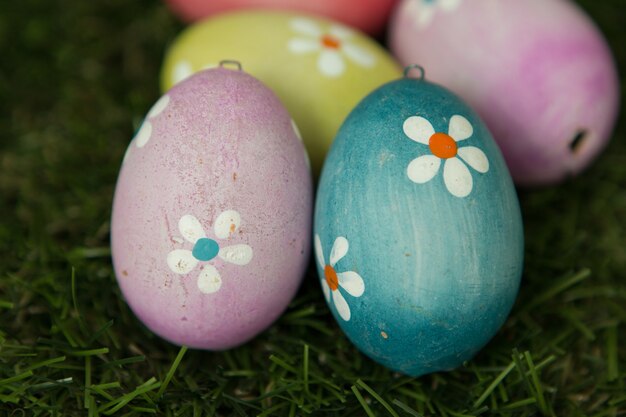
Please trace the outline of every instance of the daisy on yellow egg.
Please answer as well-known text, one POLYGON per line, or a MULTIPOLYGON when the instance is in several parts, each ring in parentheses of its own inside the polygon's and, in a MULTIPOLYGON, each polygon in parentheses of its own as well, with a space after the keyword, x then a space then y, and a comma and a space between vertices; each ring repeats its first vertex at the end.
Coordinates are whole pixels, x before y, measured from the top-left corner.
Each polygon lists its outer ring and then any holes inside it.
POLYGON ((340 77, 346 71, 346 58, 350 61, 363 67, 373 67, 376 59, 364 49, 352 43, 351 39, 354 35, 354 31, 344 26, 336 24, 330 25, 327 29, 312 20, 304 18, 297 18, 290 21, 290 27, 297 35, 288 42, 287 46, 289 51, 295 54, 303 54, 314 53, 318 54, 317 61, 317 68, 324 76, 332 78, 340 77))

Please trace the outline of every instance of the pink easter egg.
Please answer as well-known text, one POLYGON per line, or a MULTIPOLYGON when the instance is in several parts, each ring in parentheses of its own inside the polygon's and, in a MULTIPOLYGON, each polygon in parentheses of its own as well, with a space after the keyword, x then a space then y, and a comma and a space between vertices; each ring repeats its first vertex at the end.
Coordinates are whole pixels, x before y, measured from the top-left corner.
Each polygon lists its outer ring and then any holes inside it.
POLYGON ((303 276, 309 256, 312 203, 312 182, 306 154, 292 119, 277 97, 261 82, 242 71, 220 67, 197 73, 173 88, 160 98, 148 113, 140 129, 130 144, 120 171, 113 204, 111 242, 116 275, 125 299, 139 319, 158 335, 176 344, 212 350, 226 349, 244 343, 272 324, 285 309, 295 294, 303 276))
POLYGON ((477 110, 489 127, 502 150, 514 180, 520 185, 536 185, 556 183, 580 172, 593 161, 610 139, 617 116, 619 104, 619 82, 612 54, 603 36, 587 15, 573 3, 567 0, 404 0, 399 6, 390 26, 390 43, 392 51, 404 65, 417 63, 423 66, 429 79, 446 86, 458 94, 477 110))
POLYGON ((328 17, 371 34, 379 34, 385 27, 392 9, 398 0, 317 0, 313 1, 307 0, 167 0, 170 8, 184 20, 190 22, 196 21, 215 14, 242 9, 257 8, 282 10, 313 14, 328 17))

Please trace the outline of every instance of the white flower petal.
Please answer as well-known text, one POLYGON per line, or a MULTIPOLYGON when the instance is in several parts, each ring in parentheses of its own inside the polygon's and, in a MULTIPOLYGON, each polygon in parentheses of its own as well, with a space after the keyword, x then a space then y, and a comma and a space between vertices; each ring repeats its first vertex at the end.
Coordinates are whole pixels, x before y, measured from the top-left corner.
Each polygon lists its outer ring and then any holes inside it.
POLYGON ((302 142, 302 138, 301 133, 296 123, 292 118, 291 120, 291 124, 295 134, 296 134, 297 138, 302 142))
POLYGON ((432 5, 427 5, 420 9, 420 13, 416 15, 416 26, 421 29, 426 28, 432 21, 435 15, 435 7, 432 5))
POLYGON ((209 264, 206 264, 200 273, 197 280, 197 285, 200 291, 205 294, 209 294, 217 292, 221 288, 222 282, 221 278, 219 273, 215 267, 209 264))
POLYGON ((407 168, 407 174, 410 180, 419 184, 425 183, 431 180, 437 173, 441 164, 441 159, 433 155, 423 155, 411 161, 407 168))
POLYGON ((181 61, 175 65, 172 75, 173 84, 177 84, 187 78, 193 74, 193 69, 190 63, 186 61, 181 61))
POLYGON ((351 271, 346 271, 348 272, 337 273, 338 281, 339 285, 347 291, 351 295, 355 297, 360 297, 364 293, 365 287, 364 282, 362 278, 358 273, 351 271))
POLYGON ((287 45, 289 51, 293 53, 300 54, 307 53, 319 50, 321 47, 320 41, 312 39, 294 38, 289 41, 287 45))
POLYGON ((167 257, 167 263, 170 268, 174 273, 181 274, 186 274, 190 272, 194 269, 198 262, 198 260, 193 256, 191 251, 187 250, 178 249, 170 252, 167 257))
POLYGON ((447 12, 450 12, 456 10, 461 4, 462 0, 438 0, 439 5, 441 9, 447 12))
POLYGON ((473 186, 473 182, 471 174, 469 170, 466 166, 460 159, 454 157, 446 160, 444 167, 443 176, 446 187, 451 194, 457 197, 465 197, 471 193, 473 186))
POLYGON ((324 257, 323 250, 321 242, 321 240, 318 234, 316 234, 314 238, 314 247, 315 253, 318 263, 322 269, 324 269, 326 265, 324 257))
POLYGON ((321 29, 317 23, 312 20, 304 18, 296 18, 291 20, 290 25, 293 30, 302 34, 305 34, 314 37, 320 37, 323 33, 321 29))
POLYGON ((408 16, 412 16, 410 15, 416 16, 420 12, 422 8, 426 7, 424 2, 420 0, 412 0, 410 1, 406 1, 402 3, 403 11, 408 16))
POLYGON ((170 99, 169 95, 165 94, 154 104, 150 110, 147 115, 147 118, 152 118, 156 117, 168 106, 170 99))
POLYGON ((342 294, 337 290, 332 292, 332 297, 337 311, 341 318, 345 321, 349 321, 351 317, 351 314, 349 306, 346 301, 342 294))
POLYGON ((403 130, 406 135, 412 140, 425 145, 429 145, 429 141, 431 137, 435 132, 434 128, 430 122, 426 119, 420 116, 411 116, 404 121, 403 126, 403 130))
POLYGON ((339 39, 340 40, 346 40, 352 37, 354 33, 352 30, 345 26, 341 25, 332 25, 329 30, 328 33, 334 37, 339 39))
POLYGON ((347 57, 356 63, 364 67, 371 67, 375 64, 375 59, 373 55, 372 55, 362 48, 358 46, 349 43, 345 43, 342 47, 342 51, 345 53, 347 57))
POLYGON ((124 165, 130 156, 131 152, 132 145, 132 141, 128 146, 126 150, 123 158, 122 165, 124 165))
POLYGON ((473 128, 471 124, 465 117, 459 115, 455 115, 450 118, 448 134, 456 141, 464 140, 472 136, 473 132, 473 128))
POLYGON ((325 49, 320 52, 319 57, 317 63, 318 68, 322 74, 328 77, 334 78, 338 77, 343 74, 345 68, 345 64, 343 59, 339 52, 332 50, 325 49))
POLYGON ((468 165, 480 173, 484 173, 488 172, 489 168, 489 162, 486 156, 482 150, 476 147, 472 146, 468 146, 466 147, 462 147, 457 150, 459 157, 463 159, 468 165))
POLYGON ((181 217, 178 224, 179 230, 183 237, 188 241, 195 244, 200 238, 206 237, 205 231, 196 217, 188 214, 181 217))
POLYGON ((216 236, 221 239, 225 239, 229 237, 233 234, 239 229, 241 222, 241 216, 237 211, 233 210, 226 210, 219 215, 215 221, 214 230, 216 236))
POLYGON ((239 244, 220 248, 218 255, 220 258, 227 262, 238 265, 247 265, 251 260, 253 256, 253 250, 249 245, 245 244, 239 244))
POLYGON ((327 302, 330 302, 330 288, 327 283, 325 279, 322 279, 321 282, 322 289, 324 294, 324 296, 327 302))
POLYGON ((152 133, 152 124, 148 121, 144 121, 138 132, 135 137, 135 145, 139 148, 141 148, 147 144, 151 137, 152 133))
POLYGON ((335 241, 331 250, 329 262, 331 267, 334 267, 336 263, 344 257, 347 253, 349 249, 349 244, 348 240, 344 237, 340 236, 335 241))

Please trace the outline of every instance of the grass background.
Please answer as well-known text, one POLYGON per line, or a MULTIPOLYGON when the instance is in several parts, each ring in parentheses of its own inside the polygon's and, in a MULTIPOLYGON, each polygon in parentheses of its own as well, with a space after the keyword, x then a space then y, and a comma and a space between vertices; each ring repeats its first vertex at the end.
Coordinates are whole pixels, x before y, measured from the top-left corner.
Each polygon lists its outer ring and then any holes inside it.
MULTIPOLYGON (((158 339, 142 326, 123 302, 112 270, 109 245, 109 221, 114 184, 125 148, 146 111, 158 97, 158 76, 165 47, 183 27, 159 1, 24 0, 0 5, 0 416, 158 415, 173 416, 229 415, 444 416, 617 416, 626 415, 626 122, 623 112, 609 148, 587 172, 562 186, 520 191, 527 240, 525 271, 519 298, 505 327, 477 357, 458 370, 412 379, 388 371, 365 358, 347 341, 328 312, 312 268, 293 304, 275 325, 244 347, 221 353, 185 350, 158 339)), ((623 0, 579 1, 604 30, 615 53, 622 75, 626 75, 626 5, 623 0)))

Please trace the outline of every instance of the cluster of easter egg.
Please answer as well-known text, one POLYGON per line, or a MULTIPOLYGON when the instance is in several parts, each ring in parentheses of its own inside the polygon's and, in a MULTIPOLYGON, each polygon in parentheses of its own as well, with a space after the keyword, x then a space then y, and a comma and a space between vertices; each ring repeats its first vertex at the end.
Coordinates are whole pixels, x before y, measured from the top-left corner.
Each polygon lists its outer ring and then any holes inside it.
POLYGON ((321 291, 343 332, 363 353, 387 367, 414 376, 460 366, 489 341, 503 324, 517 296, 523 261, 523 226, 514 183, 525 186, 555 184, 583 169, 605 146, 616 118, 619 97, 616 70, 605 40, 589 18, 570 0, 322 0, 168 0, 173 11, 192 23, 168 48, 162 72, 163 95, 150 110, 128 148, 118 179, 112 213, 112 252, 118 282, 132 310, 154 332, 173 343, 211 350, 227 349, 249 341, 277 319, 294 296, 307 269, 312 247, 321 291), (365 33, 379 37, 387 26, 389 52, 365 33))

